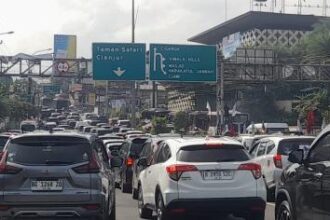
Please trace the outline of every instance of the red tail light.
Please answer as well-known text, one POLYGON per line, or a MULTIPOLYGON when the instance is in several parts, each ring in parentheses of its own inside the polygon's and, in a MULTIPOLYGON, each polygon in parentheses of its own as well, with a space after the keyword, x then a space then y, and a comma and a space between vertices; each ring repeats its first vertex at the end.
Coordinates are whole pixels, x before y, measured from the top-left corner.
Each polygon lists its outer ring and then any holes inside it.
POLYGON ((8 154, 8 152, 3 152, 1 153, 0 166, 0 174, 15 174, 19 173, 22 169, 9 165, 6 162, 8 154))
POLYGON ((100 166, 98 162, 94 153, 92 153, 92 156, 89 163, 84 165, 73 168, 73 170, 77 173, 81 174, 92 173, 99 173, 100 171, 100 166))
POLYGON ((282 169, 283 167, 282 160, 282 156, 278 154, 276 154, 276 156, 275 154, 273 158, 275 166, 276 167, 282 169))
POLYGON ((100 205, 96 204, 88 204, 81 206, 85 209, 90 210, 98 210, 100 207, 100 205))
POLYGON ((6 211, 10 209, 10 207, 6 205, 0 205, 0 211, 6 211))
POLYGON ((257 179, 261 178, 262 174, 261 170, 261 166, 259 164, 251 163, 247 163, 245 164, 241 164, 238 169, 238 170, 242 170, 251 171, 251 172, 253 175, 255 179, 257 179))
POLYGON ((126 161, 126 166, 130 167, 131 166, 134 164, 134 159, 133 159, 130 157, 128 157, 126 161))
POLYGON ((166 170, 169 176, 172 180, 178 181, 181 177, 184 172, 191 172, 198 171, 198 170, 195 166, 191 165, 185 165, 181 164, 179 165, 173 165, 166 167, 166 170))

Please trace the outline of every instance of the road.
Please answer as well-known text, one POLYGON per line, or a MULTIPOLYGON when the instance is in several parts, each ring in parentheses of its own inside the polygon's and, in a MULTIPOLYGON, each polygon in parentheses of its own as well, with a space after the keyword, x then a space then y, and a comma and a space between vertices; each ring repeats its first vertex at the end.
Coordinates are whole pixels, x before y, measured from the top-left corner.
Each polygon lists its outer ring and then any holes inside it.
MULTIPOLYGON (((141 220, 138 216, 137 207, 137 201, 133 200, 131 195, 129 194, 123 194, 118 189, 116 193, 117 211, 117 220, 141 220)), ((267 204, 266 215, 266 220, 274 220, 274 205, 270 203, 267 204)), ((224 220, 241 220, 243 219, 239 218, 230 217, 226 219, 221 219, 224 220)))

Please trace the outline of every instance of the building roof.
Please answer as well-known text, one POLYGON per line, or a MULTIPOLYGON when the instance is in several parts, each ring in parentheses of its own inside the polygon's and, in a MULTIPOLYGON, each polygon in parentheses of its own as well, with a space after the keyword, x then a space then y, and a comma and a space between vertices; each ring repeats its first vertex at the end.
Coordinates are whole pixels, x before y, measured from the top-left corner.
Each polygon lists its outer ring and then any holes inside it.
POLYGON ((188 41, 200 43, 205 44, 216 44, 221 41, 224 37, 237 32, 243 32, 254 28, 263 29, 269 29, 292 30, 311 31, 314 24, 323 19, 328 19, 330 18, 320 16, 310 15, 285 14, 279 13, 261 12, 251 11, 246 13, 225 22, 201 33, 188 39, 188 41))

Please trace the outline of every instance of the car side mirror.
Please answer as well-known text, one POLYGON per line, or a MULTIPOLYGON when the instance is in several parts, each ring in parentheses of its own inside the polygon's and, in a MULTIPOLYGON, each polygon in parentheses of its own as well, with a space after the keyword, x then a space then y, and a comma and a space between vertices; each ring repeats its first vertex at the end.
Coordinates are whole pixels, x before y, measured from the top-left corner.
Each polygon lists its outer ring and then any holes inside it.
POLYGON ((111 158, 110 163, 111 168, 117 168, 122 166, 123 160, 121 158, 117 157, 113 158, 111 158))
POLYGON ((304 158, 304 151, 302 149, 298 149, 294 151, 292 151, 289 155, 289 156, 288 160, 293 163, 303 164, 304 158))
POLYGON ((140 158, 137 163, 137 166, 142 167, 148 167, 148 163, 147 158, 140 158))

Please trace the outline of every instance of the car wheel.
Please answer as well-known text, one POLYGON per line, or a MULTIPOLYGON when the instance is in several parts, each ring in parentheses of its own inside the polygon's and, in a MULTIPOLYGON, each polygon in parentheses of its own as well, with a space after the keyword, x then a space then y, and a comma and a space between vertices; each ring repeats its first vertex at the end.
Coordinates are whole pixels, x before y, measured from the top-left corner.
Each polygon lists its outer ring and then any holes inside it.
POLYGON ((291 209, 289 204, 285 199, 280 205, 276 214, 278 214, 275 216, 277 216, 276 220, 293 220, 291 209))
POLYGON ((168 214, 166 209, 164 203, 161 193, 160 192, 157 196, 156 212, 157 216, 156 216, 157 218, 155 219, 160 220, 169 220, 168 214))
POLYGON ((148 219, 152 219, 152 217, 153 211, 151 209, 145 208, 145 204, 144 204, 142 188, 140 186, 138 189, 138 210, 140 218, 148 219))
POLYGON ((131 189, 132 190, 130 185, 126 183, 125 184, 122 180, 121 189, 122 193, 131 193, 131 189))
POLYGON ((108 218, 108 220, 116 220, 116 203, 114 202, 112 209, 111 207, 111 212, 108 218))
POLYGON ((133 187, 132 194, 132 198, 135 200, 137 200, 139 195, 139 193, 138 189, 134 189, 133 187))

